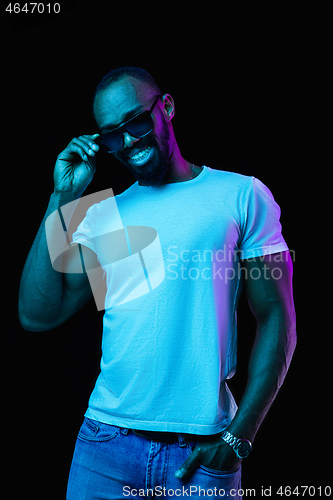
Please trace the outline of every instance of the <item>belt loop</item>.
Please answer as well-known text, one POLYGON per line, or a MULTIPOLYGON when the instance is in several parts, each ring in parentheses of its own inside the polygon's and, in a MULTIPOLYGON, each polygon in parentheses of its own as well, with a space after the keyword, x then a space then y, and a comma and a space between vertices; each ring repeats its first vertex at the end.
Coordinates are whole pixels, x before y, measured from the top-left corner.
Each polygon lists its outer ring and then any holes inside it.
POLYGON ((186 447, 186 442, 185 437, 183 433, 179 433, 178 436, 178 440, 180 448, 181 447, 186 447))

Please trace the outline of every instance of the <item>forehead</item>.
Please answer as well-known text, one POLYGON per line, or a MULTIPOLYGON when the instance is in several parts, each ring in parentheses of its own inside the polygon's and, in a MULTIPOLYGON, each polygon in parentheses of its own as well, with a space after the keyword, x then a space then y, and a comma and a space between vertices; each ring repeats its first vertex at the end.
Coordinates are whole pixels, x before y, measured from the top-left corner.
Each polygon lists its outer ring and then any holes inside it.
POLYGON ((96 97, 94 105, 94 113, 97 124, 100 129, 108 128, 112 125, 116 126, 123 122, 125 117, 133 111, 134 114, 146 108, 151 96, 155 95, 154 91, 147 85, 136 79, 131 77, 127 77, 113 83, 106 89, 99 93, 96 97))

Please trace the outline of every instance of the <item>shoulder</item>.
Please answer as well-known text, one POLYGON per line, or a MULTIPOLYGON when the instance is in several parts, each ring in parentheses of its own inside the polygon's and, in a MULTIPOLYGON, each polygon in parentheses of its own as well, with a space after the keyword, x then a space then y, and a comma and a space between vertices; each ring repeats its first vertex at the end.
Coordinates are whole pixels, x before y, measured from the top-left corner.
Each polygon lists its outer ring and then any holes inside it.
POLYGON ((223 200, 231 205, 235 205, 242 211, 243 207, 247 205, 250 192, 253 187, 254 177, 241 174, 234 172, 223 170, 214 169, 209 167, 206 177, 206 184, 207 190, 211 195, 215 194, 217 198, 223 200))
POLYGON ((207 167, 209 174, 209 178, 215 182, 219 182, 231 186, 240 188, 247 189, 252 185, 255 178, 253 176, 249 176, 230 171, 220 169, 216 169, 209 167, 207 167))
POLYGON ((86 214, 83 223, 90 228, 91 231, 94 236, 110 231, 118 230, 123 228, 118 206, 119 204, 118 196, 109 196, 109 197, 92 205, 86 210, 86 214))
POLYGON ((212 182, 216 184, 219 188, 223 186, 229 193, 232 192, 238 200, 241 206, 246 210, 250 204, 258 207, 263 204, 266 205, 277 205, 270 189, 259 179, 253 176, 249 176, 233 172, 214 169, 209 169, 212 182))
POLYGON ((129 195, 130 195, 135 185, 135 183, 128 188, 120 194, 114 195, 112 188, 107 189, 103 191, 97 192, 92 195, 87 196, 82 199, 83 200, 87 197, 87 206, 85 206, 87 215, 95 215, 100 214, 107 213, 116 206, 116 204, 129 195))

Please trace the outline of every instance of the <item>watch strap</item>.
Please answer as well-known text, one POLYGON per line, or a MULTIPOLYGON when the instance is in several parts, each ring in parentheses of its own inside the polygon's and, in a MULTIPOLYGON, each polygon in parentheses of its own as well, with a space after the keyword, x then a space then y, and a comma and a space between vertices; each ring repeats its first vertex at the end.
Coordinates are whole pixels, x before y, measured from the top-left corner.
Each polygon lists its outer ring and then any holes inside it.
POLYGON ((222 440, 223 440, 232 447, 235 453, 238 458, 243 458, 248 455, 248 454, 252 448, 252 443, 248 440, 244 439, 240 439, 236 437, 226 430, 222 431, 221 436, 222 440), (245 442, 248 443, 249 449, 249 450, 246 455, 242 456, 241 457, 238 451, 239 444, 240 445, 245 442))
POLYGON ((227 431, 225 429, 221 434, 221 438, 228 444, 233 448, 234 448, 237 443, 238 445, 238 438, 237 438, 227 431))

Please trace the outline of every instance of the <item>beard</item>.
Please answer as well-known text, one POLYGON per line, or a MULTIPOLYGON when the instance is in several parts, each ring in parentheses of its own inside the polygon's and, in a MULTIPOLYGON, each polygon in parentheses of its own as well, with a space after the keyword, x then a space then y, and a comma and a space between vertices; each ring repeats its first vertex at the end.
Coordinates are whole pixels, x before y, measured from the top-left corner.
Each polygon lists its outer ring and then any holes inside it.
POLYGON ((132 164, 129 158, 132 148, 127 148, 114 155, 117 159, 123 163, 141 185, 152 186, 162 185, 170 167, 170 162, 172 155, 170 144, 170 131, 166 122, 164 121, 161 135, 159 137, 159 142, 154 135, 150 134, 134 144, 133 149, 137 147, 144 149, 150 146, 153 150, 153 154, 149 161, 142 166, 138 167, 132 164))

